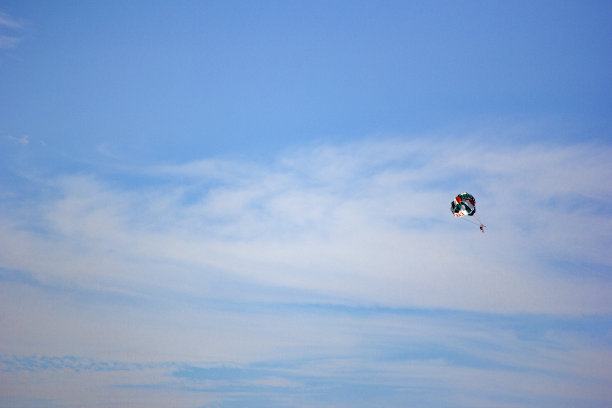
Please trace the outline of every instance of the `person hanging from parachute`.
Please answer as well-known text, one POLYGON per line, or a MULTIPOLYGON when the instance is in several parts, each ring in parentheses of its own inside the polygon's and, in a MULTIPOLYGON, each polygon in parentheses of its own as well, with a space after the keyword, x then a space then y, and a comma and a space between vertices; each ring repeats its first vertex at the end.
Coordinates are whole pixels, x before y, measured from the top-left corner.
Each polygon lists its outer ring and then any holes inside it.
MULTIPOLYGON (((457 195, 451 203, 451 213, 456 217, 474 217, 478 222, 480 230, 484 233, 485 226, 482 222, 478 216, 475 216, 476 210, 476 201, 474 197, 469 193, 465 192, 457 195)), ((474 223, 469 218, 462 218, 474 223)))

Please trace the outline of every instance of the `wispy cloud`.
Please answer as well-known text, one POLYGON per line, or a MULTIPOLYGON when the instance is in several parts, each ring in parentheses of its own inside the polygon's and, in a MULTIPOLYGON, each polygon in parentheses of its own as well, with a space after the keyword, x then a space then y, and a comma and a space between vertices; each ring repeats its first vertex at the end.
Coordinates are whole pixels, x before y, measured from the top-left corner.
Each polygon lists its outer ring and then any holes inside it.
POLYGON ((49 386, 12 393, 52 399, 59 405, 109 400, 104 396, 112 388, 115 403, 149 407, 170 399, 191 406, 352 406, 404 406, 407 400, 423 406, 558 406, 560 400, 577 407, 604 406, 612 400, 610 329, 612 312, 609 250, 612 226, 605 207, 612 196, 610 146, 589 144, 502 146, 463 139, 464 147, 436 142, 397 139, 311 147, 285 152, 269 163, 210 158, 194 162, 107 173, 90 171, 31 178, 11 188, 24 190, 4 202, 0 218, 0 318, 7 329, 0 332, 2 348, 2 392, 17 389, 24 375, 49 386), (479 214, 489 227, 487 234, 449 214, 452 195, 466 189, 476 195, 479 214), (57 381, 96 384, 91 393, 69 401, 51 385, 57 381), (367 398, 354 397, 367 387, 367 398))
POLYGON ((15 143, 19 144, 26 145, 30 143, 30 137, 27 135, 25 135, 20 138, 12 136, 8 136, 8 139, 15 143))
POLYGON ((507 152, 485 147, 461 151, 430 146, 419 142, 385 141, 338 147, 327 146, 285 155, 270 166, 213 160, 156 169, 158 181, 141 190, 125 189, 93 176, 71 175, 48 181, 54 192, 36 212, 40 215, 36 227, 47 231, 43 235, 13 221, 4 220, 2 237, 13 237, 3 244, 5 267, 29 271, 39 276, 44 265, 46 279, 77 281, 86 286, 99 285, 101 275, 110 286, 132 288, 137 283, 149 285, 150 272, 159 272, 160 284, 184 291, 214 271, 261 284, 292 288, 348 301, 404 307, 426 307, 492 311, 558 313, 609 313, 611 305, 605 299, 610 283, 598 281, 594 276, 576 278, 569 268, 561 273, 554 272, 559 264, 590 264, 594 269, 611 266, 607 251, 612 223, 601 209, 611 197, 609 149, 601 146, 527 147, 507 152), (468 189, 477 195, 480 215, 490 227, 489 233, 481 237, 469 226, 448 216, 448 203, 456 192, 468 189), (170 278, 159 263, 181 270, 183 284, 164 281, 170 278), (25 254, 33 250, 38 254, 35 260, 25 254), (571 194, 571 205, 562 205, 571 194), (47 234, 57 237, 51 243, 47 234))
POLYGON ((23 24, 23 23, 16 20, 7 14, 1 11, 0 12, 0 26, 1 26, 13 29, 17 29, 22 28, 23 24))
POLYGON ((5 33, 0 33, 0 49, 6 49, 15 48, 21 41, 21 37, 17 36, 12 33, 23 28, 23 23, 14 19, 10 16, 4 12, 0 11, 0 29, 2 29, 9 32, 9 34, 5 33))
MULTIPOLYGON (((424 405, 535 407, 553 406, 560 401, 571 401, 573 406, 604 406, 612 397, 609 386, 612 380, 608 367, 612 360, 609 340, 601 337, 600 328, 610 324, 609 318, 560 318, 488 315, 442 311, 434 312, 423 311, 318 307, 314 310, 300 309, 285 310, 277 304, 250 314, 252 322, 241 324, 242 335, 250 342, 258 343, 258 326, 277 326, 277 335, 268 335, 267 339, 278 351, 274 354, 254 354, 250 361, 165 361, 125 362, 73 357, 29 356, 2 356, 0 375, 7 378, 26 373, 52 386, 77 372, 84 383, 96 379, 102 387, 123 390, 123 398, 147 401, 153 398, 149 393, 163 392, 170 398, 188 397, 202 400, 214 396, 217 406, 229 407, 255 401, 262 406, 314 406, 338 400, 333 406, 370 406, 385 402, 392 406, 400 406, 408 399, 415 399, 424 405), (299 325, 310 330, 298 332, 299 325), (362 396, 357 399, 351 397, 356 393, 362 396)), ((96 400, 90 396, 70 395, 72 403, 88 400, 95 407, 96 400)), ((218 335, 219 326, 209 327, 207 333, 218 335)), ((200 347, 207 347, 204 334, 200 339, 200 347)), ((234 348, 240 345, 229 343, 225 347, 234 348)))
POLYGON ((6 36, 0 35, 0 48, 7 49, 14 48, 21 42, 21 38, 10 36, 6 36))

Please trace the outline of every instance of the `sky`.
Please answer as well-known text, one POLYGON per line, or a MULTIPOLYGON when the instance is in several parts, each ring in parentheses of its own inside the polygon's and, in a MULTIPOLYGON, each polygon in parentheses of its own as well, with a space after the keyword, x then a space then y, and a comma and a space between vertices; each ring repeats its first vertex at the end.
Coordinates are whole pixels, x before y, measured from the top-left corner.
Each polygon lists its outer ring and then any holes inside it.
POLYGON ((107 1, 103 2, 2 0, 0 10, 0 405, 18 408, 57 407, 329 408, 608 407, 612 405, 612 222, 606 207, 612 196, 612 4, 607 1, 107 1), (450 215, 450 201, 464 190, 476 196, 477 214, 487 228, 450 215))

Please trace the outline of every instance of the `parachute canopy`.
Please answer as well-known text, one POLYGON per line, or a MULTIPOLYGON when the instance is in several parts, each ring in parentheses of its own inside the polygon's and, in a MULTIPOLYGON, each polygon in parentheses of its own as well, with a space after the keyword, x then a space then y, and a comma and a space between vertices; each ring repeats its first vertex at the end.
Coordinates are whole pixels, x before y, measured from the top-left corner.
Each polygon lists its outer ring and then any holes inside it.
POLYGON ((458 217, 469 216, 473 216, 476 211, 476 202, 474 197, 470 194, 466 192, 458 195, 455 198, 451 203, 451 211, 454 216, 458 217))

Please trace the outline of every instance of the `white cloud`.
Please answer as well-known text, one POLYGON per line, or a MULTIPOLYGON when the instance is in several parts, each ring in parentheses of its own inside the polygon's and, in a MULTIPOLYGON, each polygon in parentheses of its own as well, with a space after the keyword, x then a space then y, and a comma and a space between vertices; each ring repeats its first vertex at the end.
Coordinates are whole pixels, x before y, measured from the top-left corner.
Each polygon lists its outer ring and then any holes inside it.
POLYGON ((612 194, 612 187, 605 181, 611 173, 610 148, 586 145, 551 148, 536 145, 509 151, 483 146, 463 151, 415 142, 389 141, 322 147, 286 154, 270 165, 216 160, 209 160, 149 170, 164 180, 134 192, 90 176, 67 176, 53 180, 54 193, 39 207, 30 209, 42 216, 42 224, 31 225, 41 232, 3 220, 2 266, 34 273, 38 278, 74 282, 89 288, 111 288, 131 291, 135 288, 166 287, 194 292, 216 272, 230 279, 302 290, 344 302, 407 307, 443 308, 485 311, 576 314, 610 312, 609 282, 556 270, 552 263, 592 263, 611 267, 607 251, 611 241, 612 222, 602 209, 612 194), (480 214, 489 227, 487 234, 450 216, 448 206, 454 193, 468 189, 477 196, 480 214))
POLYGON ((22 27, 23 25, 22 23, 18 21, 13 19, 12 17, 5 13, 0 11, 0 26, 2 26, 13 29, 18 29, 22 27))
MULTIPOLYGON (((0 27, 4 27, 4 30, 13 31, 21 29, 23 27, 23 23, 15 20, 7 14, 0 11, 0 27)), ((0 34, 0 49, 7 49, 14 48, 21 42, 21 38, 16 36, 12 34, 8 35, 4 34, 0 34)))
POLYGON ((21 41, 21 39, 17 37, 8 36, 0 35, 0 49, 8 49, 15 48, 21 41))
POLYGON ((28 135, 24 135, 23 137, 19 138, 12 136, 8 136, 8 139, 15 143, 19 144, 26 145, 30 143, 30 136, 28 135))

